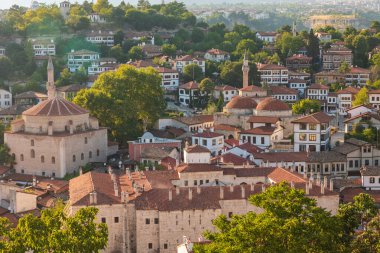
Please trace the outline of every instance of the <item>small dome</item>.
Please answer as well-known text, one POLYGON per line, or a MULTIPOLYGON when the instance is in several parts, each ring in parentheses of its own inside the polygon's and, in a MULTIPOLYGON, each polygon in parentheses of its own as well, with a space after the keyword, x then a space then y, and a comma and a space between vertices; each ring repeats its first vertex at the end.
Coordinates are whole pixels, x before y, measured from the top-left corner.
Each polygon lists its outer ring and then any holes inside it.
POLYGON ((32 116, 64 116, 77 115, 86 114, 89 112, 87 111, 81 107, 73 103, 62 98, 56 97, 55 98, 46 100, 42 102, 23 112, 23 115, 32 116))
POLYGON ((277 99, 270 97, 268 97, 259 102, 259 103, 256 108, 256 110, 261 111, 285 111, 290 110, 288 105, 285 103, 277 99))
POLYGON ((226 108, 229 109, 252 109, 256 108, 257 104, 252 97, 244 97, 236 96, 232 98, 230 102, 227 103, 226 108))

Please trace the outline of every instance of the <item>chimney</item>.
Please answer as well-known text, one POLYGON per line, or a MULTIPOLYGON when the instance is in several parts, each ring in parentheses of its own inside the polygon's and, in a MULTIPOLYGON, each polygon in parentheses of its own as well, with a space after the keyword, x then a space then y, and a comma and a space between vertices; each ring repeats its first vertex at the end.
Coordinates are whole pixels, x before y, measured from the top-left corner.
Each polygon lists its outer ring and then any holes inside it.
POLYGON ((324 195, 325 193, 325 188, 323 182, 320 186, 321 190, 321 194, 324 195))
POLYGON ((119 195, 119 191, 118 186, 116 182, 114 182, 114 188, 115 196, 118 197, 119 195))
POLYGON ((193 189, 189 188, 189 200, 192 200, 192 190, 193 189))
POLYGON ((230 188, 230 192, 233 192, 234 191, 234 187, 231 183, 230 188))
POLYGON ((323 181, 324 187, 327 187, 328 183, 327 178, 327 176, 324 176, 324 183, 323 181))
POLYGON ((179 195, 180 193, 180 188, 178 187, 174 188, 176 189, 176 195, 179 195))
POLYGON ((223 187, 220 187, 220 199, 224 199, 224 191, 223 187))
POLYGON ((169 189, 169 201, 172 201, 172 189, 169 189))
POLYGON ((242 198, 245 199, 246 198, 245 193, 245 188, 243 184, 241 187, 242 198))
POLYGON ((251 188, 252 193, 255 189, 255 186, 252 182, 250 189, 251 188))
POLYGON ((308 195, 309 195, 309 182, 306 182, 305 185, 305 194, 308 195))
POLYGON ((330 179, 330 191, 333 191, 333 179, 330 179))
POLYGON ((200 194, 201 192, 201 187, 197 186, 197 194, 200 194))

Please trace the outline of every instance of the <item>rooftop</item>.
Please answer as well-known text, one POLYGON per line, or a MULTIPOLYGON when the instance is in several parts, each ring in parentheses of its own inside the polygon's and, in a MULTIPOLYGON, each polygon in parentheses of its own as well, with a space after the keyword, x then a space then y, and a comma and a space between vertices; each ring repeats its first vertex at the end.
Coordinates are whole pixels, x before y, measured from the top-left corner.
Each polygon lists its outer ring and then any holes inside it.
POLYGON ((333 118, 334 117, 330 116, 323 112, 319 112, 308 115, 297 119, 291 122, 294 123, 303 123, 316 124, 329 123, 333 118))
POLYGON ((88 111, 73 103, 69 101, 62 98, 56 97, 55 98, 46 100, 42 102, 23 112, 23 115, 34 116, 64 116, 75 115, 86 114, 89 112, 88 111))

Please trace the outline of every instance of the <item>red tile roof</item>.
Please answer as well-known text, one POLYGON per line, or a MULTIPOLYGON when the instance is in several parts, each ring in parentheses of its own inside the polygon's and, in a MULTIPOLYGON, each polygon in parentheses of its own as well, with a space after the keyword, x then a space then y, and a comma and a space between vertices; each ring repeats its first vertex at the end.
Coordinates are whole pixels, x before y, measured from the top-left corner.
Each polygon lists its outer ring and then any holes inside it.
POLYGON ((271 153, 266 152, 264 153, 258 153, 255 155, 255 159, 259 159, 263 161, 264 163, 268 161, 269 162, 304 162, 308 161, 308 157, 307 152, 269 152, 271 153))
POLYGON ((273 95, 279 95, 284 94, 297 95, 298 93, 295 89, 287 88, 289 87, 279 86, 271 86, 270 89, 273 95))
POLYGON ((309 57, 302 54, 296 54, 292 56, 291 56, 285 59, 288 61, 291 60, 289 61, 296 60, 307 60, 311 61, 312 59, 312 57, 309 57))
POLYGON ((274 117, 268 116, 251 116, 248 120, 247 122, 250 123, 266 123, 275 124, 279 121, 281 121, 282 120, 278 117, 272 116, 274 117))
POLYGON ((358 93, 360 89, 350 86, 342 90, 340 90, 336 93, 338 94, 353 94, 353 95, 358 93))
POLYGON ((291 122, 294 123, 309 123, 314 124, 329 123, 333 118, 334 117, 330 116, 323 112, 319 112, 308 115, 297 119, 291 122))
POLYGON ((59 97, 54 97, 56 98, 46 100, 42 102, 23 112, 23 115, 34 116, 66 116, 75 115, 86 114, 89 112, 88 111, 73 103, 69 101, 59 97))
POLYGON ((329 90, 329 87, 326 86, 321 84, 313 83, 315 84, 310 85, 308 89, 318 89, 329 90))
POLYGON ((251 129, 242 131, 240 134, 244 134, 261 135, 272 135, 274 132, 276 128, 274 127, 261 126, 251 129))
POLYGON ((194 81, 190 81, 190 82, 183 84, 178 87, 181 89, 185 89, 192 90, 199 89, 199 87, 198 83, 194 81))
POLYGON ((264 92, 264 89, 260 87, 254 85, 250 85, 246 87, 240 89, 240 91, 251 92, 264 92))
POLYGON ((227 85, 224 85, 222 86, 215 86, 214 90, 215 89, 217 91, 227 91, 238 90, 236 89, 238 88, 227 85))
POLYGON ((220 171, 224 170, 220 167, 212 164, 181 164, 176 167, 176 171, 177 171, 180 173, 189 173, 206 172, 216 171, 220 171))
POLYGON ((220 157, 220 161, 223 163, 237 165, 247 165, 251 163, 248 159, 241 157, 231 153, 227 153, 221 156, 220 157))
POLYGON ((249 97, 244 97, 236 96, 232 98, 231 101, 227 103, 226 108, 229 109, 252 109, 256 108, 257 104, 253 98, 249 97))
POLYGON ((368 94, 380 94, 380 89, 376 89, 378 90, 372 90, 368 91, 368 94))
POLYGON ((219 125, 214 125, 215 132, 216 131, 240 131, 240 129, 234 126, 225 124, 217 124, 219 125))
POLYGON ((259 102, 259 103, 256 108, 256 110, 261 111, 285 111, 290 110, 288 105, 285 103, 277 99, 270 97, 268 97, 259 102))
POLYGON ((283 66, 274 64, 259 64, 258 66, 258 70, 287 70, 287 68, 283 66))
POLYGON ((185 149, 187 151, 185 152, 192 153, 210 153, 210 150, 205 147, 198 145, 192 145, 194 146, 190 146, 185 149))
POLYGON ((193 137, 208 138, 214 138, 223 136, 223 134, 217 133, 215 132, 205 131, 201 133, 197 133, 193 135, 193 137))
POLYGON ((236 147, 246 151, 251 154, 255 154, 263 152, 263 149, 260 148, 250 143, 246 142, 247 143, 242 144, 236 147))
POLYGON ((174 119, 176 120, 187 125, 195 125, 204 123, 209 122, 213 122, 214 120, 214 119, 213 115, 195 115, 197 116, 185 117, 181 117, 174 119))
MULTIPOLYGON (((119 190, 119 196, 115 196, 114 183, 109 173, 88 172, 88 173, 79 176, 69 181, 70 205, 83 205, 85 206, 90 205, 90 193, 96 192, 97 198, 97 204, 100 205, 117 204, 121 203, 120 192, 119 190)), ((120 186, 118 182, 118 176, 114 176, 120 190, 120 186)))
POLYGON ((228 54, 228 53, 222 50, 218 49, 215 49, 213 48, 207 51, 207 53, 214 55, 224 55, 228 54))
POLYGON ((304 183, 306 182, 300 174, 294 173, 282 168, 275 168, 270 174, 269 172, 268 178, 275 182, 276 183, 287 182, 300 183, 304 183))
POLYGON ((226 142, 224 143, 232 147, 237 146, 239 145, 239 141, 235 139, 227 139, 223 142, 226 142))
POLYGON ((350 71, 351 74, 370 74, 371 72, 370 70, 358 67, 352 67, 350 71))

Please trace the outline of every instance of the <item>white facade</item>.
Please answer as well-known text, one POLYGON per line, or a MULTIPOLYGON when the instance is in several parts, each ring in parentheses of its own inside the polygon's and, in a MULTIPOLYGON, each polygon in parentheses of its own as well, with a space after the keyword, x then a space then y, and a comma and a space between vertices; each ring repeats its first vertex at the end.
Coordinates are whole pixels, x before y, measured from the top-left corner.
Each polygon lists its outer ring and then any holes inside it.
POLYGON ((372 107, 376 109, 380 109, 380 90, 375 90, 377 91, 372 91, 368 92, 369 98, 369 102, 372 107))
POLYGON ((290 78, 289 83, 289 88, 297 90, 301 96, 303 96, 305 95, 305 91, 307 87, 307 83, 306 81, 296 80, 291 80, 290 78))
POLYGON ((179 73, 183 73, 184 68, 188 65, 192 64, 196 64, 197 65, 202 69, 202 73, 205 73, 205 60, 201 59, 193 58, 190 56, 185 56, 180 58, 179 58, 174 61, 173 69, 177 70, 179 73))
POLYGON ((98 30, 100 31, 93 31, 90 33, 86 35, 86 40, 91 43, 96 44, 103 44, 111 47, 114 46, 114 33, 111 31, 104 31, 98 30))
POLYGON ((220 153, 222 150, 224 146, 224 137, 222 134, 218 134, 213 132, 202 132, 192 136, 192 144, 195 145, 199 145, 207 148, 211 153, 214 156, 220 153))
POLYGON ((310 86, 307 90, 307 92, 306 97, 310 99, 317 100, 326 100, 328 95, 328 91, 329 91, 327 87, 325 88, 315 88, 312 86, 310 86))
POLYGON ((188 106, 190 105, 191 100, 194 101, 194 99, 198 99, 200 96, 205 95, 205 93, 201 91, 197 88, 198 89, 190 89, 180 88, 179 91, 179 101, 181 105, 188 106))
POLYGON ((55 44, 53 39, 33 39, 31 40, 33 52, 34 56, 47 56, 51 55, 52 56, 56 55, 56 49, 55 44))
POLYGON ((239 92, 238 89, 230 86, 218 86, 214 88, 213 94, 214 98, 218 99, 220 97, 220 93, 224 94, 223 95, 224 101, 225 102, 231 101, 232 98, 238 95, 239 92))
POLYGON ((284 102, 295 103, 298 99, 298 95, 296 94, 276 94, 271 96, 273 97, 284 102))
POLYGON ((321 124, 299 123, 294 123, 294 152, 307 151, 324 151, 329 148, 330 140, 330 124, 321 124))
POLYGON ((269 85, 287 85, 288 83, 289 76, 288 75, 288 69, 284 67, 275 65, 267 66, 261 68, 259 64, 258 68, 260 73, 261 81, 261 83, 265 83, 269 85))
POLYGON ((79 70, 79 68, 87 64, 90 66, 96 64, 98 61, 100 57, 99 53, 87 50, 83 50, 77 51, 72 50, 71 53, 68 53, 68 64, 67 64, 70 71, 70 72, 74 72, 78 70, 79 70))
POLYGON ((221 62, 230 60, 230 55, 228 53, 218 49, 212 49, 208 51, 207 51, 205 55, 204 56, 205 59, 208 60, 216 62, 221 62))
POLYGON ((3 108, 8 108, 12 106, 12 94, 8 91, 1 89, 0 90, 0 108, 5 109, 3 108))
POLYGON ((106 23, 106 19, 100 16, 99 14, 95 13, 91 13, 88 17, 92 23, 106 23))
POLYGON ((272 43, 274 43, 276 41, 277 33, 273 32, 258 32, 257 34, 256 32, 256 37, 261 40, 265 42, 272 43))
POLYGON ((6 49, 4 47, 0 47, 0 56, 4 56, 5 54, 6 49))
POLYGON ((169 69, 163 68, 157 68, 158 72, 160 75, 162 79, 162 84, 161 86, 166 90, 176 90, 179 86, 179 74, 177 71, 169 69))

